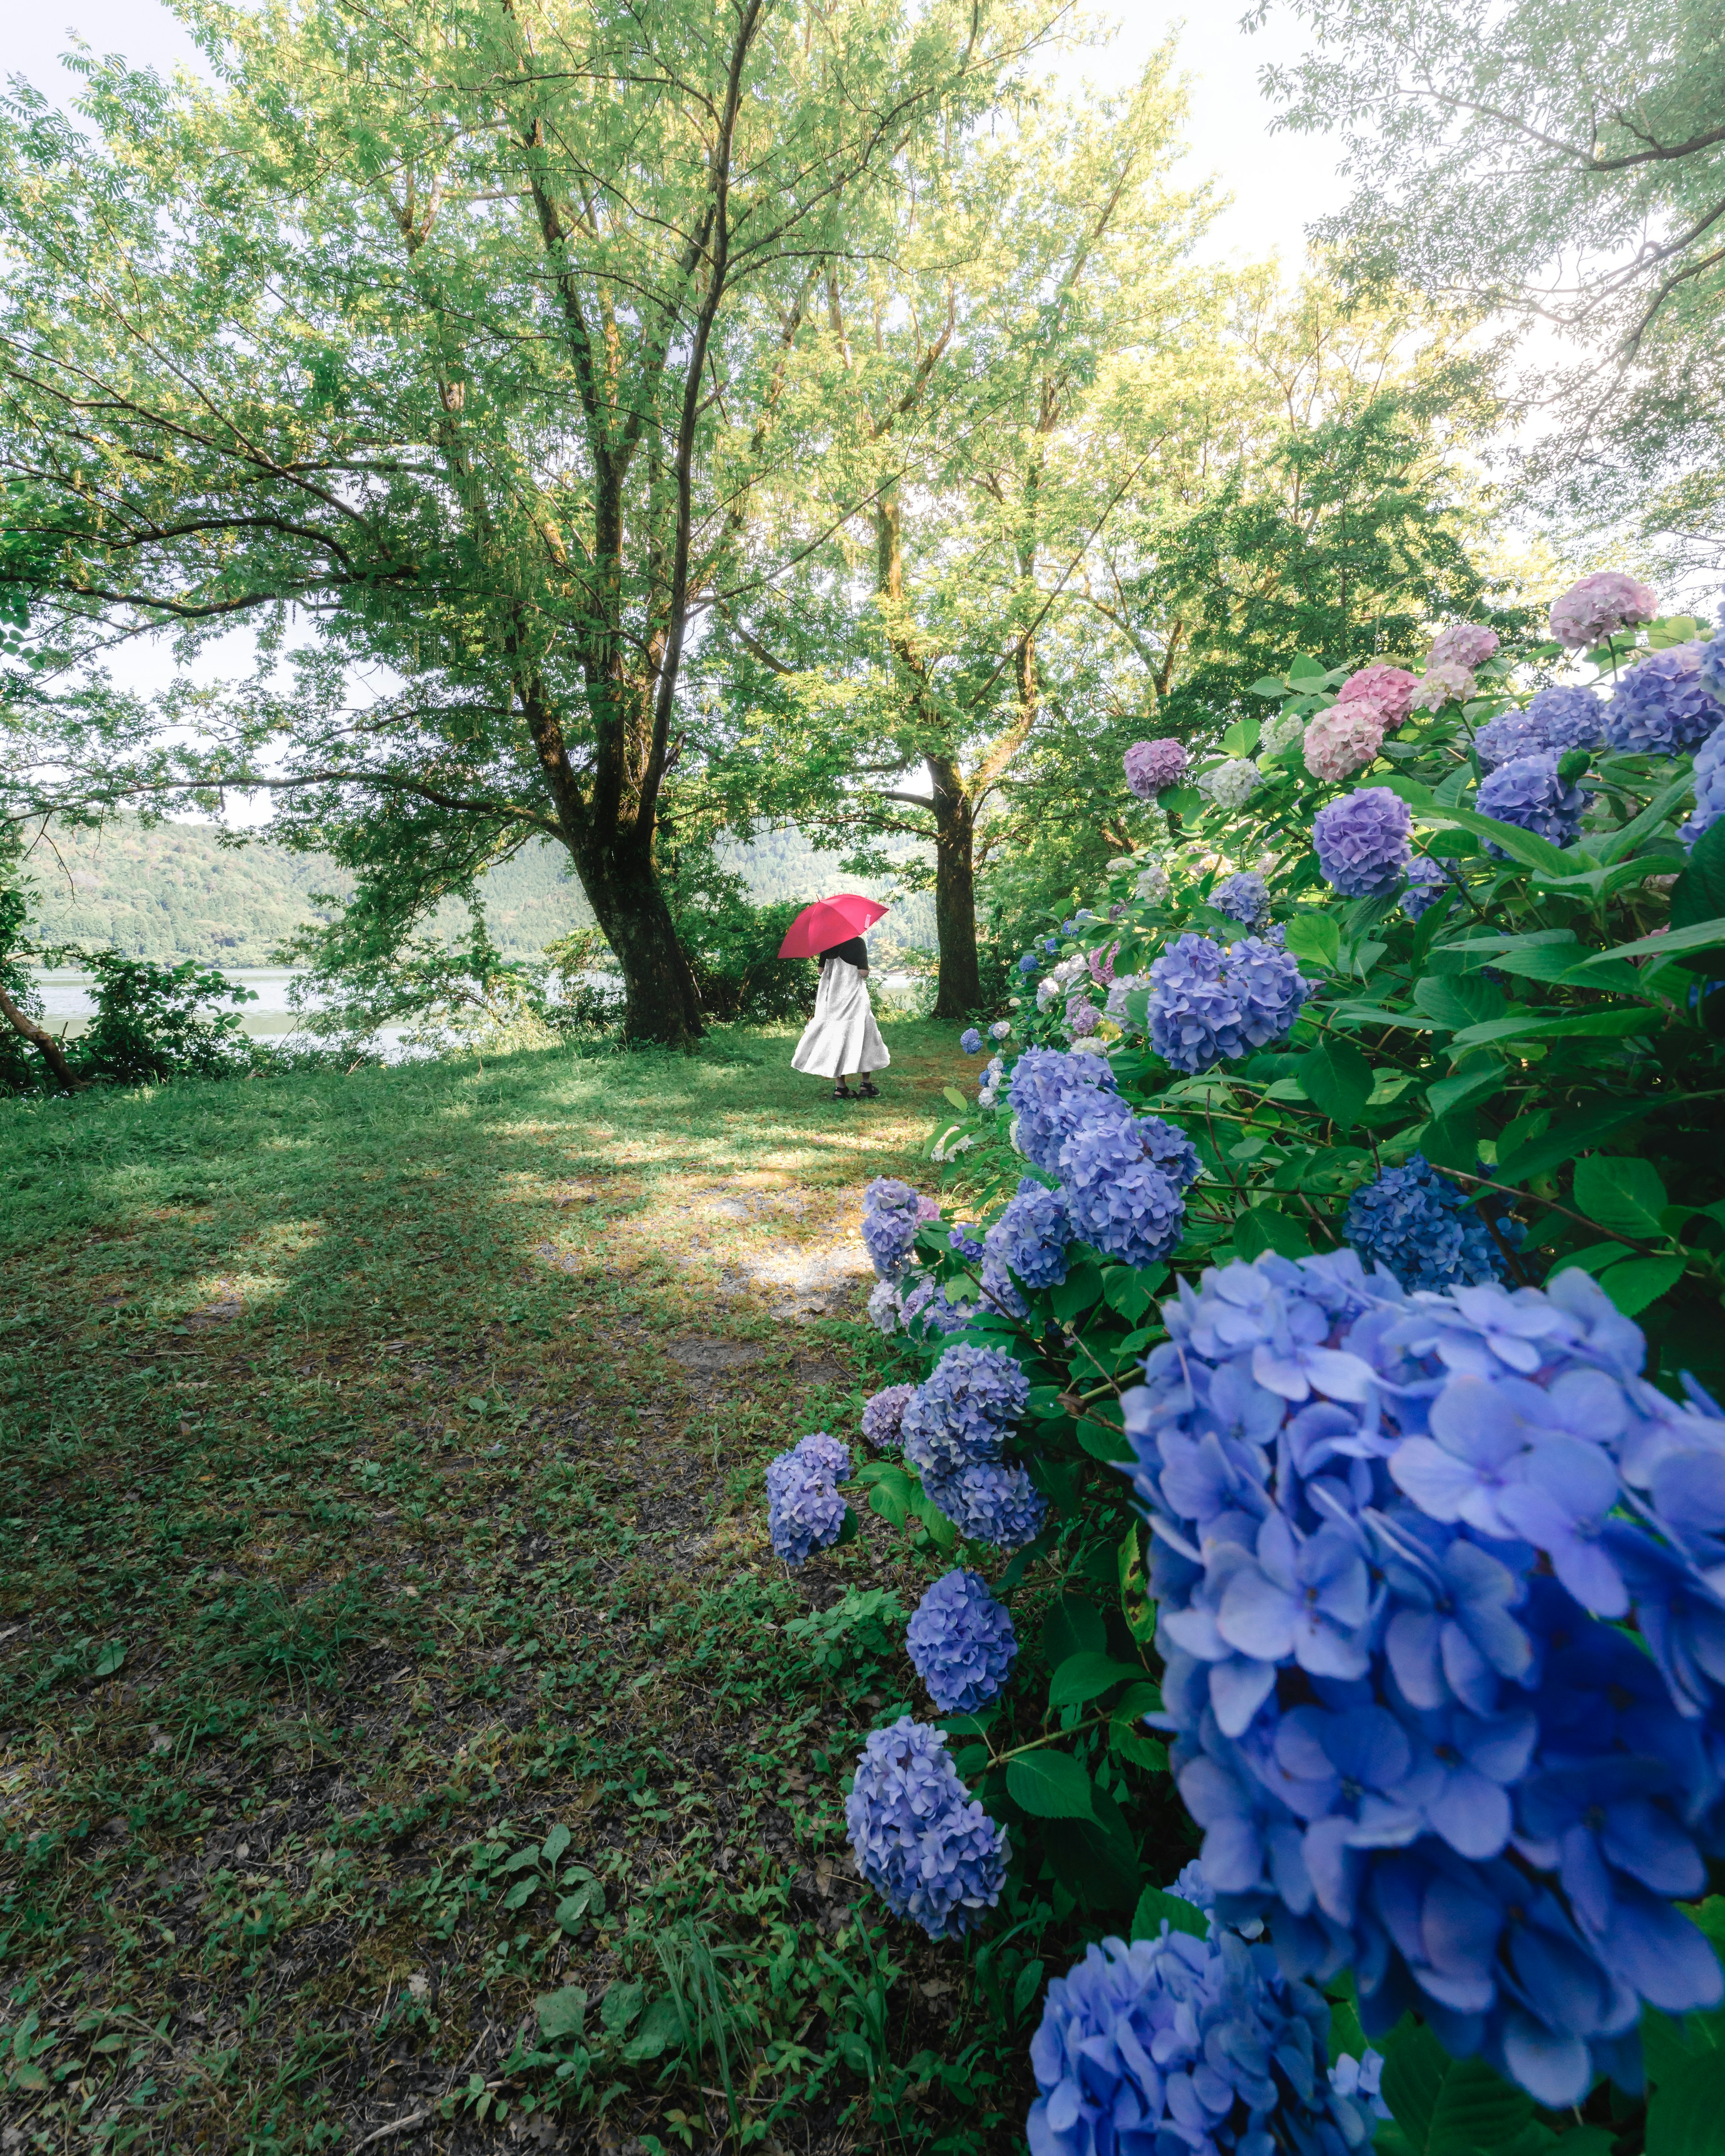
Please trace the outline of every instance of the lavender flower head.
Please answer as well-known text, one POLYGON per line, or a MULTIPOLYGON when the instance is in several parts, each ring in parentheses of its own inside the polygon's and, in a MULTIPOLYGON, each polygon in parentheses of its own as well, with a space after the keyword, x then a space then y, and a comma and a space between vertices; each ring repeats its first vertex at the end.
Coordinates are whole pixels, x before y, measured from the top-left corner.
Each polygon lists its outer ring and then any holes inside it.
POLYGON ((984 1461, 973 1464, 949 1475, 923 1477, 924 1491, 965 1539, 987 1543, 1011 1553, 1034 1541, 1045 1522, 1046 1505, 1024 1468, 984 1461))
POLYGON ((1264 2156, 1286 2148, 1306 2156, 1344 2156, 1370 2141, 1370 2125, 1354 2102, 1330 2084, 1326 2045, 1330 2010, 1319 1992, 1281 1974, 1273 1949, 1215 1931, 1205 1940, 1169 1930, 1156 1939, 1106 1939, 1049 1988, 1044 2015, 1029 2050, 1040 2093, 1025 2124, 1030 2156, 1153 2156, 1153 2151, 1192 2151, 1192 2156, 1264 2156))
POLYGON ((1025 1411, 1029 1383, 1019 1363, 999 1350, 961 1344, 950 1347, 902 1414, 901 1432, 905 1459, 926 1476, 951 1474, 973 1462, 998 1462, 1010 1425, 1025 1411))
POLYGON ((1468 1204, 1465 1193, 1432 1168, 1418 1152, 1404 1165, 1384 1169, 1373 1182, 1356 1191, 1348 1204, 1344 1230, 1347 1240, 1366 1263, 1381 1265, 1407 1290, 1436 1290, 1502 1279, 1507 1266, 1479 1214, 1468 1204))
POLYGON ((1700 676, 1703 645, 1692 642, 1650 653, 1622 675, 1604 712, 1604 731, 1610 745, 1620 752, 1667 756, 1686 751, 1711 735, 1725 718, 1725 702, 1710 690, 1700 676))
POLYGON ((1475 694, 1476 685, 1471 670, 1454 661, 1432 664, 1415 686, 1410 700, 1412 707, 1435 711, 1449 701, 1464 703, 1475 694))
POLYGON ((1074 1234, 1104 1255, 1125 1264, 1142 1267, 1168 1255, 1183 1239, 1185 1209, 1182 1184, 1150 1158, 1148 1134, 1137 1120, 1092 1122, 1078 1129, 1061 1148, 1060 1166, 1074 1234))
POLYGON ((1076 1038, 1096 1034, 1100 1025, 1100 1014, 1081 991, 1076 991, 1067 998, 1065 1008, 1065 1023, 1068 1029, 1076 1038))
POLYGON ((1403 880, 1410 856, 1411 817, 1406 804, 1386 788, 1365 788, 1326 805, 1313 819, 1314 842, 1321 871, 1334 890, 1345 897, 1370 896, 1393 891, 1403 880))
POLYGON ((948 1237, 948 1247, 968 1262, 979 1262, 983 1255, 983 1246, 972 1227, 961 1223, 952 1229, 948 1237))
POLYGON ((885 1388, 870 1398, 862 1410, 861 1426, 864 1437, 877 1449, 885 1449, 900 1443, 901 1421, 905 1409, 914 1394, 915 1388, 906 1383, 885 1388))
POLYGON ((1067 1271, 1066 1247, 1073 1235, 1063 1194, 1028 1177, 1020 1179, 1017 1193, 983 1238, 987 1255, 1034 1291, 1051 1288, 1064 1281, 1067 1271))
POLYGON ((1152 964, 1148 1013, 1152 1047, 1171 1067, 1195 1075, 1221 1060, 1235 1060, 1286 1033, 1310 989, 1286 952, 1264 939, 1247 937, 1224 951, 1209 938, 1189 932, 1178 939, 1152 964))
POLYGON ((1544 749, 1597 748, 1604 742, 1604 707, 1592 689, 1554 683, 1538 690, 1524 711, 1503 713, 1477 731, 1474 742, 1481 762, 1489 768, 1544 749))
POLYGON ((961 1568, 948 1572, 930 1587, 911 1618, 906 1632, 906 1651, 935 1707, 942 1714, 973 1713, 997 1697, 1007 1682, 1018 1646, 1011 1617, 977 1573, 961 1568))
POLYGON ((1235 1000, 1240 1034, 1248 1049, 1266 1047, 1287 1035, 1312 985, 1300 974, 1296 963, 1283 948, 1283 930, 1276 927, 1262 937, 1247 937, 1230 946, 1223 970, 1223 979, 1235 1000))
POLYGON ((897 1285, 891 1280, 880 1280, 871 1291, 866 1306, 866 1315, 878 1331, 889 1337, 899 1330, 902 1319, 901 1297, 897 1285))
POLYGON ((1678 830, 1679 839, 1690 848, 1725 811, 1725 728, 1721 728, 1708 738, 1695 756, 1693 771, 1697 802, 1696 808, 1678 830))
POLYGON ((1552 603, 1549 628, 1554 639, 1568 649, 1582 649, 1599 643, 1625 628, 1651 623, 1656 612, 1656 599, 1650 588, 1625 572, 1606 571, 1584 576, 1552 603))
POLYGON ((1137 900, 1147 904, 1159 904, 1168 896, 1171 880, 1166 865, 1158 860, 1152 862, 1139 873, 1133 886, 1137 900))
POLYGON ((1716 696, 1725 698, 1725 603, 1722 603, 1717 613, 1719 626, 1713 637, 1702 645, 1700 673, 1702 684, 1716 696))
MULTIPOLYGON (((1478 788, 1476 804, 1479 813, 1529 831, 1558 846, 1568 846, 1579 832, 1587 799, 1579 787, 1565 785, 1559 776, 1558 752, 1547 750, 1512 759, 1491 773, 1478 788)), ((1502 859, 1504 850, 1486 839, 1486 850, 1502 859)))
POLYGON ((834 1486, 850 1472, 848 1450, 825 1432, 818 1432, 803 1439, 793 1448, 774 1458, 767 1469, 769 1537, 774 1552, 789 1566, 800 1566, 816 1549, 829 1547, 839 1538, 848 1507, 834 1486))
POLYGON ((1409 920, 1417 921, 1430 906, 1456 886, 1438 861, 1423 855, 1412 857, 1407 869, 1407 886, 1400 898, 1400 910, 1409 920))
POLYGON ((1456 665, 1471 670, 1476 670, 1495 654, 1501 641, 1494 630, 1473 624, 1455 624, 1445 627, 1435 637, 1428 662, 1428 670, 1447 665, 1456 665))
POLYGON ((944 1733, 905 1717, 888 1729, 875 1731, 865 1742, 846 1806, 847 1827, 860 1872, 895 1913, 915 1922, 934 1940, 959 1935, 997 1904, 1004 1885, 1009 1845, 1005 1835, 960 1781, 946 1752, 944 1733))
POLYGON ((1016 1061, 1009 1086, 1009 1100, 1017 1121, 1017 1142, 1025 1158, 1045 1173, 1057 1174, 1060 1147, 1081 1123, 1101 1116, 1126 1116, 1132 1111, 1119 1097, 1113 1072, 1105 1060, 1033 1048, 1026 1050, 1016 1061))
POLYGON ((1263 876, 1254 870, 1245 870, 1230 876, 1211 893, 1210 905, 1245 927, 1255 927, 1268 921, 1271 901, 1263 876))
POLYGON ((921 1217, 917 1193, 899 1179, 881 1178, 872 1181, 865 1193, 865 1213, 860 1233, 878 1277, 883 1281, 899 1280, 909 1266, 921 1217))
POLYGON ((965 1031, 961 1036, 959 1044, 962 1053, 968 1056, 973 1056, 983 1053, 983 1045, 982 1035, 978 1029, 973 1028, 965 1031))
POLYGON ((1123 754, 1123 770, 1129 789, 1140 799, 1152 799, 1159 792, 1178 783, 1189 766, 1189 757, 1183 744, 1170 737, 1132 743, 1123 754))

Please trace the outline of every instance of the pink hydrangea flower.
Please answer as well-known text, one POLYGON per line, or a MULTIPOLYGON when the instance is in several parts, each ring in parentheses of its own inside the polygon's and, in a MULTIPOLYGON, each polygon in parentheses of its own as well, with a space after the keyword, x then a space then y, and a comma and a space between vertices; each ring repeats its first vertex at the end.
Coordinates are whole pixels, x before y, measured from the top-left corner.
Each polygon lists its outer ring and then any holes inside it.
POLYGON ((1412 705, 1416 708, 1436 711, 1447 701, 1466 701, 1475 692, 1476 684, 1472 671, 1466 665, 1451 661, 1432 664, 1413 692, 1412 705))
POLYGON ((1308 772, 1321 779, 1334 783, 1371 762, 1378 757, 1386 728, 1374 703, 1361 697, 1337 704, 1316 716, 1306 730, 1304 756, 1308 772))
POLYGON ((1400 724, 1407 717, 1417 677, 1409 670, 1375 661, 1350 675, 1337 691, 1337 702, 1363 705, 1379 714, 1380 733, 1400 724))
POLYGON ((1552 636, 1567 649, 1579 649, 1595 644, 1624 628, 1651 623, 1656 612, 1656 598, 1650 588, 1625 572, 1608 571, 1586 575, 1551 604, 1549 620, 1552 636))
POLYGON ((941 1209, 938 1201, 925 1194, 918 1194, 916 1200, 916 1217, 919 1223, 937 1221, 941 1216, 941 1209))
POLYGON ((1455 624, 1444 628, 1434 640, 1428 662, 1428 670, 1451 665, 1470 670, 1478 668, 1497 652, 1500 642, 1497 634, 1488 628, 1470 624, 1455 624))
POLYGON ((1123 754, 1123 769, 1129 788, 1140 798, 1151 799, 1161 790, 1177 783, 1189 767, 1189 757, 1183 744, 1170 737, 1132 743, 1123 754))

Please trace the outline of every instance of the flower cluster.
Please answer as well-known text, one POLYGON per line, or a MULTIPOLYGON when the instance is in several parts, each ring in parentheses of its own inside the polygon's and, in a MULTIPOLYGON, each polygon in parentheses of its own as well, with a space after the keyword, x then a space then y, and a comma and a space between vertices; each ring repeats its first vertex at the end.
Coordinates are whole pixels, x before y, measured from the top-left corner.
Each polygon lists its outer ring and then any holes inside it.
POLYGON ((1506 712, 1479 730, 1474 742, 1482 763, 1489 768, 1539 751, 1599 747, 1605 739, 1605 708, 1590 688, 1553 684, 1536 692, 1523 711, 1506 712))
POLYGON ((927 1479, 951 1475, 969 1464, 999 1461, 1009 1426, 1024 1412, 1029 1383, 1019 1363, 999 1350, 962 1344, 947 1348, 930 1378, 918 1388, 901 1417, 901 1435, 906 1459, 927 1479))
MULTIPOLYGON (((1560 775, 1558 752, 1545 750, 1512 759, 1492 771, 1481 784, 1476 798, 1478 813, 1524 829, 1559 847, 1569 844, 1578 834, 1587 798, 1579 787, 1565 784, 1560 775)), ((1502 859, 1503 850, 1487 839, 1486 847, 1502 859)))
POLYGON ((869 1184, 865 1194, 865 1212, 860 1233, 877 1276, 883 1281, 897 1281, 907 1270, 922 1216, 917 1194, 898 1178, 877 1178, 869 1184))
POLYGON ((973 1028, 967 1030, 961 1035, 959 1045, 961 1052, 968 1057, 982 1054, 984 1045, 982 1035, 978 1029, 973 1028))
POLYGON ((886 1449, 901 1442, 901 1424, 904 1411, 916 1389, 906 1383, 885 1388, 865 1401, 861 1417, 862 1435, 876 1449, 886 1449))
POLYGON ((1211 767, 1199 776, 1196 783, 1198 789, 1214 807, 1230 814, 1241 808, 1256 789, 1260 776, 1257 765, 1249 760, 1235 758, 1211 767))
POLYGON ((1032 1290, 1049 1289, 1064 1281, 1067 1270, 1066 1246, 1073 1235, 1063 1194, 1028 1177, 1020 1179, 1017 1192, 999 1218, 986 1231, 983 1240, 986 1255, 1032 1290))
MULTIPOLYGON (((1060 1150, 1068 1137, 1096 1112, 1098 1096, 1118 1096, 1113 1071, 1105 1060, 1091 1057, 1075 1057, 1056 1050, 1029 1048, 1018 1058, 1009 1084, 1009 1100, 1015 1117, 1014 1138, 1024 1158, 1045 1173, 1057 1174, 1060 1150)), ((1130 1112, 1125 1103, 1116 1100, 1116 1111, 1123 1115, 1130 1112)))
POLYGON ((1047 1507, 1024 1468, 982 1463, 964 1468, 953 1476, 924 1480, 924 1491, 963 1537, 1014 1552, 1034 1540, 1042 1529, 1047 1507))
POLYGON ((1171 737, 1132 743, 1123 754, 1123 770, 1130 790, 1140 799, 1151 799, 1160 791, 1178 783, 1189 767, 1189 756, 1182 744, 1171 737))
POLYGON ((1725 811, 1725 728, 1722 728, 1709 738, 1695 757, 1694 769, 1697 808, 1679 829, 1678 837, 1690 847, 1725 811))
POLYGON ((1383 1265, 1407 1290, 1437 1290, 1502 1278, 1507 1266, 1483 1220, 1458 1187, 1435 1171, 1421 1154, 1414 1152, 1404 1165, 1385 1168, 1373 1182, 1357 1190, 1348 1202, 1343 1229, 1348 1241, 1366 1263, 1383 1265))
POLYGON ((896 1913, 916 1922, 934 1940, 959 1935, 997 1904, 1004 1885, 1009 1847, 1005 1834, 969 1794, 946 1753, 944 1733, 904 1717, 890 1728, 875 1731, 865 1742, 846 1806, 847 1828, 861 1875, 896 1913))
POLYGON ((1303 757, 1311 775, 1333 784, 1372 762, 1379 753, 1385 730, 1374 705, 1363 701, 1337 703, 1317 715, 1306 729, 1303 757))
POLYGON ((1337 703, 1372 711, 1378 720, 1380 734, 1402 724, 1408 717, 1418 678, 1407 670, 1375 661, 1350 675, 1337 691, 1337 703))
POLYGON ((1549 617, 1551 633, 1554 639, 1568 649, 1581 649, 1596 644, 1626 627, 1645 624, 1655 618, 1657 603, 1651 588, 1624 572, 1608 571, 1586 575, 1552 603, 1549 617))
POLYGON ((999 1088, 1004 1075, 1004 1058, 998 1053, 990 1058, 983 1070, 978 1096, 978 1104, 980 1108, 991 1109, 996 1105, 999 1088))
POLYGON ((1096 1033, 1101 1023, 1100 1015, 1095 1006, 1081 991, 1076 991, 1068 996, 1065 1007, 1065 1024, 1074 1036, 1081 1037, 1096 1033))
POLYGON ((1190 2151, 1194 2156, 1260 2156, 1285 2147, 1307 2156, 1346 2156, 1369 2143, 1372 2126, 1359 2107, 1331 2082, 1327 2071, 1328 2005, 1316 1989, 1282 1974, 1272 1949, 1217 1930, 1206 1940, 1166 1929, 1161 1938, 1091 1944, 1083 1961, 1051 1984, 1029 2055, 1040 2092, 1025 2127, 1031 2156, 1144 2156, 1160 2151, 1190 2151))
POLYGON ((1151 1519, 1165 1715, 1179 1790, 1205 1834, 1202 1860, 1221 1922, 1264 1917, 1289 1974, 1323 1978, 1351 1962, 1368 2035, 1416 2010, 1454 2056, 1479 2055, 1551 2107, 1579 2102, 1600 2072, 1637 2086, 1636 2026, 1644 2002, 1674 2015, 1719 2004, 1725 1977, 1708 1942, 1676 1905, 1705 1890, 1704 1856, 1725 1838, 1725 1668, 1717 1522, 1725 1518, 1725 1420, 1707 1400, 1680 1406, 1641 1378, 1642 1334, 1584 1271, 1563 1270, 1544 1291, 1489 1284, 1409 1296, 1345 1251, 1295 1262, 1272 1256, 1207 1274, 1163 1308, 1169 1335, 1122 1404, 1138 1501, 1151 1519))
POLYGON ((1105 1006, 1105 1017, 1124 1030, 1134 1025, 1127 1009, 1128 998, 1139 991, 1148 989, 1151 977, 1147 973, 1132 973, 1117 976, 1109 990, 1105 1006))
POLYGON ((1415 686, 1411 700, 1413 707, 1435 711, 1449 701, 1464 703, 1476 693, 1476 681, 1471 668, 1454 661, 1433 663, 1415 686))
POLYGON ((1260 759, 1285 755, 1289 750, 1303 744, 1307 729, 1307 721, 1296 711, 1279 714, 1262 726, 1260 742, 1260 759))
POLYGON ((1011 1617, 977 1573, 957 1568, 932 1583, 911 1618, 906 1636, 907 1656, 937 1709, 942 1714, 973 1713, 994 1698, 1004 1686, 1019 1647, 1011 1617))
POLYGON ((1725 703, 1704 684, 1700 673, 1703 646, 1692 642, 1650 653, 1621 676, 1604 712, 1605 734, 1612 747, 1625 753, 1670 755, 1686 752, 1713 733, 1725 718, 1725 703))
POLYGON ((1156 1116, 1099 1116, 1080 1127, 1061 1147, 1060 1166, 1073 1232, 1105 1255, 1132 1265, 1147 1265, 1167 1255, 1182 1240, 1185 1219, 1184 1189, 1199 1172, 1198 1155, 1183 1133, 1156 1116))
POLYGON ((1240 924, 1252 928, 1267 922, 1271 909, 1271 898, 1264 877, 1255 870, 1243 870, 1228 877, 1212 892, 1209 902, 1214 908, 1240 924))
POLYGON ((1168 896, 1170 880, 1165 864, 1155 860, 1139 872, 1134 885, 1134 895, 1142 903, 1158 904, 1168 896))
POLYGON ((1491 659, 1498 649, 1500 640, 1496 632, 1481 625, 1455 623, 1440 630, 1431 645, 1427 670, 1452 665, 1474 670, 1491 659))
POLYGON ((1401 910, 1408 919, 1417 921, 1428 909, 1455 886, 1440 863, 1425 855, 1416 855, 1409 861, 1406 873, 1408 884, 1400 898, 1401 910))
POLYGON ((1334 890, 1343 897, 1372 896, 1394 891, 1403 881, 1410 857, 1411 816, 1407 805, 1386 787, 1362 789, 1327 804, 1313 819, 1313 837, 1321 871, 1334 890))
POLYGON ((834 1485, 849 1476, 850 1462, 848 1449, 825 1432, 817 1432, 801 1440, 794 1447, 775 1457, 767 1469, 769 1537, 774 1552, 789 1566, 799 1566, 817 1549, 835 1543, 844 1526, 847 1507, 834 1485))
POLYGON ((1221 1060, 1234 1060, 1286 1034, 1311 988, 1286 952, 1258 937, 1245 937, 1224 951, 1209 937, 1189 932, 1169 945, 1151 967, 1148 1012, 1152 1046, 1172 1067, 1194 1075, 1221 1060))

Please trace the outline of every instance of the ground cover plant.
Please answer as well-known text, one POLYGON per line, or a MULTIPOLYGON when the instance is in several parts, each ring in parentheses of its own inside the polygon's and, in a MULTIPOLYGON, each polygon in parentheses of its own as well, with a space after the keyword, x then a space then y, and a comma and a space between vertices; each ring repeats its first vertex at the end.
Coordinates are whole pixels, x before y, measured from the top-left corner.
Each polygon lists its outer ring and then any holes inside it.
POLYGON ((911 1707, 902 1620, 945 1560, 885 1520, 793 1578, 771 1555, 757 1507, 764 1463, 799 1429, 855 1430, 888 1345, 854 1318, 869 1277, 853 1234, 858 1193, 874 1175, 905 1171, 959 1063, 947 1029, 903 1025, 883 1101, 840 1111, 787 1070, 791 1035, 720 1033, 701 1055, 571 1060, 565 1050, 17 1100, 0 1105, 4 1288, 0 1786, 0 2132, 15 2149, 349 2149, 388 2126, 393 2149, 1010 2147, 1029 2095, 1022 2041, 1041 1974, 1007 1940, 960 1973, 859 1897, 834 1778, 871 1727, 911 1707))

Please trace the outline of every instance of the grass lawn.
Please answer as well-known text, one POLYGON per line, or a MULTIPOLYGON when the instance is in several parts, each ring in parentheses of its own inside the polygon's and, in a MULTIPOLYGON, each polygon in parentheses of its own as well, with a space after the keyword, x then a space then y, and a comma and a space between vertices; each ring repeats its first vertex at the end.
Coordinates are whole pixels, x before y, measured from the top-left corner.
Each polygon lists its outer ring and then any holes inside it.
POLYGON ((0 1106, 0 2144, 5 2150, 290 2150, 1011 2148, 1024 2112, 1023 2044, 1037 1984, 998 1938, 979 1982, 974 1948, 931 1948, 861 1893, 844 1833, 839 1784, 865 1731, 911 1703, 901 1633, 853 1595, 843 1623, 820 1620, 849 1586, 913 1602, 942 1562, 870 1514, 860 1537, 789 1578, 767 1547, 761 1473, 769 1455, 817 1426, 847 1437, 892 1351, 862 1323, 854 1229, 869 1177, 908 1171, 960 1062, 947 1028, 888 1027, 896 1060, 880 1101, 840 1106, 788 1070, 789 1036, 721 1032, 697 1059, 542 1053, 0 1106))

